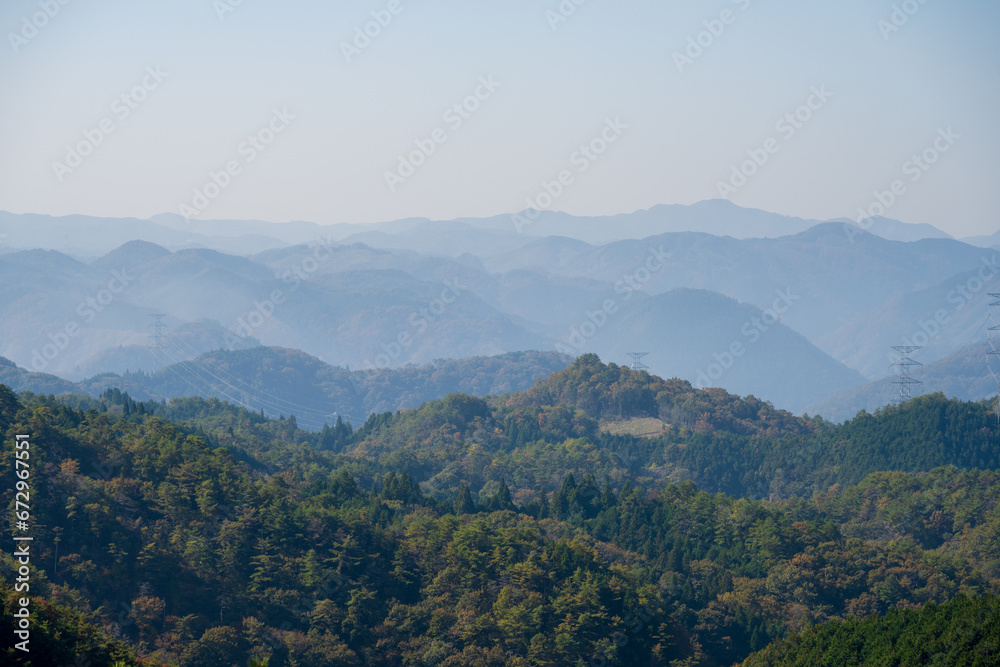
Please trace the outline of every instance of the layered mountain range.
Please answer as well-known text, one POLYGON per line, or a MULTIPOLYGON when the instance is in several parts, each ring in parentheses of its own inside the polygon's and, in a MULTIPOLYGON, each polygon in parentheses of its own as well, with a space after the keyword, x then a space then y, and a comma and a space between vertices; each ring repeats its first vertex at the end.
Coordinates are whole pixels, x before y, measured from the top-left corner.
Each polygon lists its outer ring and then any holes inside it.
MULTIPOLYGON (((446 221, 414 219, 371 225, 215 221, 193 222, 165 214, 146 221, 0 214, 0 354, 27 371, 52 374, 75 382, 106 373, 155 372, 215 351, 238 352, 265 346, 298 350, 331 367, 371 374, 382 369, 531 350, 577 355, 592 351, 608 362, 629 363, 633 351, 658 375, 762 398, 793 412, 826 408, 837 419, 877 406, 874 396, 888 384, 893 345, 921 345, 914 357, 923 363, 941 362, 944 376, 963 377, 964 371, 948 370, 956 352, 986 340, 989 292, 995 283, 998 259, 987 238, 961 242, 932 227, 877 218, 866 232, 848 221, 809 221, 711 201, 689 206, 663 206, 609 218, 581 218, 545 211, 519 226, 514 216, 446 221)), ((942 390, 982 399, 985 354, 979 376, 942 390)), ((254 363, 238 363, 252 385, 254 363)), ((354 403, 340 412, 365 409, 354 403)))

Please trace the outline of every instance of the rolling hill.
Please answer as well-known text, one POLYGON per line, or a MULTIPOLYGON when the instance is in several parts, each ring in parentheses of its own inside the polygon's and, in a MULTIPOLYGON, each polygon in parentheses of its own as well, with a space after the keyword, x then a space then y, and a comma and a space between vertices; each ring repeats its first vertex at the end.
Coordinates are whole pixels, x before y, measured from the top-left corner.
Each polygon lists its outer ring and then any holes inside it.
MULTIPOLYGON (((994 610, 1000 572, 997 425, 983 405, 929 397, 839 426, 795 417, 763 403, 652 376, 585 356, 525 392, 486 399, 455 393, 413 409, 373 415, 357 429, 341 424, 318 433, 213 399, 183 398, 163 404, 112 391, 95 398, 16 395, 0 385, 0 430, 28 431, 32 470, 32 609, 36 611, 32 648, 45 657, 160 664, 211 665, 267 661, 273 665, 403 665, 424 663, 510 666, 587 663, 597 655, 605 665, 766 663, 774 657, 828 654, 833 662, 862 647, 884 650, 895 636, 909 649, 946 653, 957 641, 974 652, 992 646, 995 624, 975 624, 994 610), (670 427, 653 438, 611 434, 597 428, 598 418, 631 418, 651 413, 667 418, 670 427)), ((7 578, 0 588, 0 627, 14 627, 14 592, 7 578)), ((6 438, 0 473, 14 475, 14 440, 6 438)), ((16 560, 5 554, 0 568, 15 573, 16 560)))
POLYGON ((538 380, 567 366, 572 358, 556 352, 516 352, 497 356, 452 360, 438 360, 428 365, 360 371, 334 367, 300 351, 260 346, 242 350, 215 350, 153 372, 100 373, 74 384, 49 374, 31 373, 0 357, 0 382, 18 390, 46 394, 77 393, 95 397, 112 388, 127 392, 137 400, 162 400, 190 396, 217 398, 272 417, 295 416, 300 427, 316 431, 340 417, 356 425, 363 424, 371 413, 408 409, 457 391, 480 395, 509 393, 526 389, 538 380))

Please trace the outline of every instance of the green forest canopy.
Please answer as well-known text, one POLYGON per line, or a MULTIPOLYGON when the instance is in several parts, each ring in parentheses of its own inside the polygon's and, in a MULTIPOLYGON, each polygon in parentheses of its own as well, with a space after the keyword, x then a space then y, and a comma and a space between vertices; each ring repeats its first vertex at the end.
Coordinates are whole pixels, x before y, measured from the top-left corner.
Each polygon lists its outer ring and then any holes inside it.
MULTIPOLYGON (((101 659, 213 666, 267 658, 271 665, 313 664, 568 665, 734 664, 787 635, 836 621, 996 594, 1000 579, 1000 480, 995 422, 986 406, 929 396, 837 426, 776 411, 767 403, 664 380, 585 356, 526 393, 482 399, 456 393, 413 410, 375 415, 356 428, 341 421, 316 434, 298 429, 293 417, 275 420, 214 400, 195 398, 139 403, 119 391, 71 406, 51 398, 0 390, 0 427, 5 433, 0 475, 13 476, 13 433, 32 434, 33 526, 38 557, 32 592, 37 598, 38 642, 59 656, 75 651, 101 659), (606 434, 600 420, 654 416, 670 425, 652 439, 606 434)), ((15 564, 7 553, 0 560, 7 582, 15 564)))

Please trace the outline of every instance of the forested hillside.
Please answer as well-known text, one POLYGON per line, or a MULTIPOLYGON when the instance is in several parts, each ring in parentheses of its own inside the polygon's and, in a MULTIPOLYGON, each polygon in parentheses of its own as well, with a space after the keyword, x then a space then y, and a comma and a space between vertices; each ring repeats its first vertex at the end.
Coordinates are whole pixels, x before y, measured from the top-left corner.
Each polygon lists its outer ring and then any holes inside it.
MULTIPOLYGON (((94 665, 115 658, 181 665, 227 665, 267 658, 270 665, 731 665, 793 633, 833 621, 880 616, 899 609, 1000 593, 1000 441, 988 406, 927 397, 835 427, 819 418, 800 419, 760 401, 664 380, 585 356, 526 392, 487 399, 455 393, 414 410, 381 413, 355 426, 340 420, 317 433, 209 398, 138 402, 120 390, 67 402, 0 388, 0 428, 4 433, 0 475, 14 480, 14 434, 31 434, 33 569, 37 647, 61 651, 69 642, 94 665), (663 422, 652 438, 611 434, 612 426, 638 418, 663 422)), ((8 528, 13 528, 14 486, 3 486, 8 528)), ((0 562, 9 583, 17 562, 5 551, 0 562)), ((5 660, 21 657, 5 646, 5 660)))
POLYGON ((613 364, 603 365, 595 355, 582 355, 572 366, 543 380, 527 392, 484 400, 456 395, 425 404, 419 410, 372 416, 345 452, 414 470, 433 486, 443 474, 445 487, 453 483, 456 472, 475 489, 505 474, 518 489, 552 489, 552 483, 569 473, 608 476, 620 484, 627 479, 654 490, 663 482, 693 481, 701 489, 743 496, 772 498, 807 497, 836 485, 858 484, 869 473, 885 470, 924 471, 943 465, 987 469, 1000 469, 997 422, 988 405, 947 400, 939 395, 924 396, 898 407, 887 408, 876 415, 861 412, 854 420, 835 426, 818 417, 800 418, 753 397, 737 397, 717 389, 699 390, 682 380, 665 380, 613 364), (606 426, 646 418, 660 419, 664 424, 660 434, 642 439, 612 434, 606 426))
POLYGON ((1000 599, 993 595, 972 601, 963 596, 941 606, 930 604, 918 611, 908 609, 894 610, 883 618, 862 620, 852 619, 810 629, 773 645, 749 658, 743 663, 743 667, 782 667, 807 664, 819 667, 854 667, 941 664, 974 667, 990 667, 1000 660, 1000 599))

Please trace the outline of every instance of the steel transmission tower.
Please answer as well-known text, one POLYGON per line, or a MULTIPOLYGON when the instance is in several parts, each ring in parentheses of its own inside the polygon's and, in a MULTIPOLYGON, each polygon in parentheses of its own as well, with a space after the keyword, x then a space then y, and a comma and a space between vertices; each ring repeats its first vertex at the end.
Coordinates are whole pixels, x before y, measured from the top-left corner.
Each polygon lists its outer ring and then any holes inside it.
POLYGON ((167 326, 163 321, 167 314, 152 314, 150 316, 154 321, 147 327, 151 331, 149 348, 153 353, 158 367, 152 370, 158 370, 164 367, 165 348, 164 343, 166 337, 164 332, 167 326))
POLYGON ((898 377, 891 383, 899 386, 899 403, 912 399, 911 386, 923 384, 921 381, 915 379, 910 376, 910 368, 923 365, 908 356, 922 347, 918 346, 894 346, 891 348, 900 354, 900 359, 890 365, 890 369, 894 368, 898 368, 898 377))
POLYGON ((1000 293, 988 293, 992 300, 989 305, 989 316, 990 326, 987 333, 988 339, 987 366, 998 387, 995 402, 995 411, 997 415, 998 424, 1000 424, 1000 293))
POLYGON ((644 352, 632 352, 627 354, 627 356, 630 356, 633 360, 630 366, 631 370, 647 370, 650 368, 639 360, 648 355, 648 353, 644 352))

